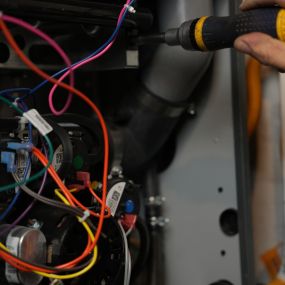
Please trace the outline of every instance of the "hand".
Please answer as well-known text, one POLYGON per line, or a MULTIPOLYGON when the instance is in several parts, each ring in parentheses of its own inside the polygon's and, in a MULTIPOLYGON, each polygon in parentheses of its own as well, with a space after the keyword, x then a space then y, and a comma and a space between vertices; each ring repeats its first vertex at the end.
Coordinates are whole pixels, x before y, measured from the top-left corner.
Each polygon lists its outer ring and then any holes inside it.
MULTIPOLYGON (((282 42, 267 35, 260 33, 251 33, 240 37, 235 41, 234 46, 236 49, 252 56, 262 63, 266 65, 273 66, 281 70, 285 70, 285 43, 282 42)), ((255 8, 263 6, 272 6, 276 4, 280 6, 285 8, 285 0, 244 0, 240 7, 242 10, 246 10, 255 8)))

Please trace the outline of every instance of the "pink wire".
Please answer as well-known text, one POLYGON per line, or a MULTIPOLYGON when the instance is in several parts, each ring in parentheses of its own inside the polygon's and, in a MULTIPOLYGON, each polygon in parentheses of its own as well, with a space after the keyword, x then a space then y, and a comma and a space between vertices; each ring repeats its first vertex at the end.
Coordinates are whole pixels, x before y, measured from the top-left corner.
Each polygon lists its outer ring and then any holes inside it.
MULTIPOLYGON (((111 48, 114 43, 115 39, 108 45, 108 46, 99 53, 98 54, 83 61, 82 61, 75 65, 69 68, 69 70, 64 73, 58 80, 58 82, 62 82, 69 74, 82 66, 91 62, 97 59, 102 56, 111 48)), ((58 83, 56 83, 52 88, 49 94, 48 100, 49 102, 49 106, 52 112, 52 113, 56 114, 58 112, 57 111, 54 106, 53 101, 53 97, 56 90, 58 86, 58 83)), ((132 0, 128 0, 121 11, 119 15, 117 24, 121 21, 123 14, 127 8, 126 5, 129 5, 131 1, 132 0)))
MULTIPOLYGON (((22 27, 26 29, 35 34, 44 40, 51 46, 53 47, 55 51, 59 54, 64 61, 66 65, 67 65, 69 69, 71 66, 71 61, 67 55, 61 47, 51 38, 46 34, 37 28, 34 27, 28 23, 23 21, 20 19, 13 17, 5 15, 2 16, 2 17, 4 21, 12 23, 22 27)), ((72 101, 72 97, 73 97, 72 93, 68 93, 68 98, 63 108, 59 111, 53 112, 54 107, 51 111, 55 114, 53 115, 60 115, 64 113, 69 107, 72 101)), ((73 88, 74 84, 74 74, 72 69, 69 73, 70 77, 70 84, 73 88)))

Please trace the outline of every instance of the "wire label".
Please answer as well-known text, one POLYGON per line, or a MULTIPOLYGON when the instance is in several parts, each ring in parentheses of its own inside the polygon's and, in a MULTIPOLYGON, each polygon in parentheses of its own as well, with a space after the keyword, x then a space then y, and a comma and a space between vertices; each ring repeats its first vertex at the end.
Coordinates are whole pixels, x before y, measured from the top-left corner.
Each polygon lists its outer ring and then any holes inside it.
POLYGON ((122 196, 125 189, 126 183, 127 182, 122 182, 115 184, 110 190, 108 194, 106 203, 109 208, 110 208, 111 214, 113 216, 115 216, 116 212, 120 202, 122 196))
POLYGON ((34 127, 44 136, 53 131, 53 129, 45 119, 40 115, 36 109, 32 109, 22 115, 31 122, 34 127))
MULTIPOLYGON (((20 282, 19 278, 17 273, 18 273, 17 269, 13 267, 8 263, 6 263, 5 269, 5 273, 7 281, 11 283, 19 284, 20 282)), ((10 253, 15 254, 13 255, 18 256, 18 250, 17 250, 19 242, 19 238, 15 237, 12 237, 9 235, 6 242, 7 248, 9 249, 10 253)))

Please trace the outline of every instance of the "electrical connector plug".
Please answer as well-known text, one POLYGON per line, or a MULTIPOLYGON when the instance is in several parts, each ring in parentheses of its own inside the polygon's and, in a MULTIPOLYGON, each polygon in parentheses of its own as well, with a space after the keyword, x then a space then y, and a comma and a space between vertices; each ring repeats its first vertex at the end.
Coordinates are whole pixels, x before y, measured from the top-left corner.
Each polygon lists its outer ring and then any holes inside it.
POLYGON ((80 184, 75 184, 69 185, 70 190, 71 189, 76 188, 77 190, 78 191, 83 190, 87 188, 91 185, 90 177, 90 173, 88 172, 76 172, 76 180, 77 180, 84 183, 80 184))
POLYGON ((13 150, 17 151, 21 150, 25 150, 26 151, 31 152, 33 147, 33 144, 29 142, 27 143, 20 143, 14 142, 10 142, 8 143, 7 144, 7 148, 13 150))
POLYGON ((15 160, 15 153, 13 152, 8 152, 5 151, 1 152, 1 162, 2 164, 6 164, 7 167, 6 168, 8 173, 14 173, 16 171, 15 160))

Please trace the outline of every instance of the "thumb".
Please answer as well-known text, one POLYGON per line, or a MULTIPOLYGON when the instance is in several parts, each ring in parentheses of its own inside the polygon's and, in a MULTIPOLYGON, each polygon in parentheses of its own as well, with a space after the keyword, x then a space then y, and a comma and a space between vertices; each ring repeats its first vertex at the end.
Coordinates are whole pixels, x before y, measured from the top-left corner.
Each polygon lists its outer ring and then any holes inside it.
POLYGON ((234 46, 236 49, 252 56, 262 63, 266 65, 270 65, 282 70, 285 70, 285 43, 284 43, 265 34, 259 33, 253 33, 244 35, 235 40, 234 46))

